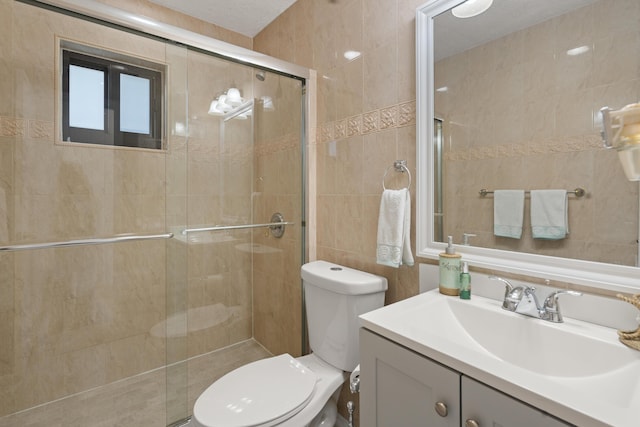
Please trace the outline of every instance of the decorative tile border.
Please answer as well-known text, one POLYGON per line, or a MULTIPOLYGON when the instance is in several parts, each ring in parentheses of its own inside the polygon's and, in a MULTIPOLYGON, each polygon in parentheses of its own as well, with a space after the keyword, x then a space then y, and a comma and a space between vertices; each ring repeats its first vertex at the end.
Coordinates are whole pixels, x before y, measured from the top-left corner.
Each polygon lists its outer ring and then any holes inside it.
POLYGON ((28 120, 28 133, 30 138, 38 139, 42 139, 53 140, 54 134, 54 124, 53 122, 38 120, 28 120))
POLYGON ((375 110, 373 111, 364 113, 363 116, 362 134, 366 134, 374 132, 379 129, 379 110, 375 110))
POLYGON ((416 124, 416 105, 415 101, 407 102, 408 103, 399 104, 398 126, 408 126, 416 124))
MULTIPOLYGON (((53 141, 54 137, 54 122, 31 119, 23 119, 11 117, 0 116, 0 137, 27 137, 29 138, 53 141)), ((299 148, 299 133, 292 132, 284 135, 261 141, 250 149, 239 148, 240 154, 250 154, 252 152, 258 155, 264 155, 295 148, 299 148)), ((343 120, 343 132, 346 136, 346 126, 347 121, 343 120)))
POLYGON ((413 126, 416 122, 416 106, 415 101, 410 101, 389 106, 347 118, 322 124, 316 131, 316 142, 320 144, 343 139, 359 135, 369 134, 389 129, 407 126, 413 126))
POLYGON ((362 115, 356 115, 358 116, 354 116, 347 119, 347 132, 346 136, 349 137, 361 134, 362 130, 362 115))
MULTIPOLYGON (((602 149, 601 136, 594 134, 586 134, 568 137, 556 137, 530 142, 475 147, 467 149, 446 151, 444 155, 444 160, 453 161, 460 161, 509 158, 575 152, 602 149)), ((343 139, 359 135, 365 135, 389 129, 408 126, 416 126, 416 101, 410 101, 367 112, 341 120, 324 123, 316 131, 316 143, 320 144, 343 139)))
POLYGON ((379 121, 379 129, 382 130, 397 127, 398 119, 398 115, 399 107, 396 105, 391 107, 385 108, 380 110, 379 121))
POLYGON ((53 140, 54 132, 54 126, 53 122, 40 120, 16 118, 12 117, 0 116, 0 137, 27 137, 35 139, 42 139, 53 140))
POLYGON ((526 143, 518 143, 502 145, 477 147, 461 150, 453 150, 445 152, 443 156, 444 160, 453 161, 470 161, 500 158, 524 157, 531 156, 586 151, 600 149, 604 149, 599 135, 589 134, 563 138, 559 137, 550 138, 526 143))
POLYGON ((257 156, 263 156, 287 150, 300 149, 300 134, 292 132, 287 134, 272 138, 268 140, 264 140, 258 141, 253 149, 253 153, 257 156))
POLYGON ((330 122, 332 123, 326 123, 321 125, 319 129, 319 133, 317 139, 319 143, 325 143, 333 139, 334 122, 330 122))
POLYGON ((26 132, 27 125, 26 120, 13 118, 14 117, 4 117, 0 116, 0 137, 6 137, 25 136, 26 132))
POLYGON ((346 138, 347 132, 347 119, 336 122, 334 128, 334 135, 335 139, 342 139, 346 138))

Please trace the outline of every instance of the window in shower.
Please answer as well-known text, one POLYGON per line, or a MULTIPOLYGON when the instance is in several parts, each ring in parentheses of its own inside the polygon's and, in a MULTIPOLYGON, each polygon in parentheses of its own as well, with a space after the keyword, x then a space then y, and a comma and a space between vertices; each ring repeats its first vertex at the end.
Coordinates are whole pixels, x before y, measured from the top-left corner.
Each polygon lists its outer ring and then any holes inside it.
POLYGON ((62 47, 62 139, 66 142, 72 142, 155 149, 162 149, 163 87, 163 65, 94 48, 84 48, 74 44, 74 49, 62 47))

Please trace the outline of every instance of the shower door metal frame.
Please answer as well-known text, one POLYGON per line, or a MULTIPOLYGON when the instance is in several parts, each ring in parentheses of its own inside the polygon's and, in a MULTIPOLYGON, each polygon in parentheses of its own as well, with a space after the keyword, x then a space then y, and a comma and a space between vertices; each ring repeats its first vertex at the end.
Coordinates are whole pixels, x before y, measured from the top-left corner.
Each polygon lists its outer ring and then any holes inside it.
MULTIPOLYGON (((302 170, 302 197, 300 202, 302 206, 301 235, 301 264, 315 256, 315 252, 310 252, 308 244, 316 240, 312 233, 315 217, 308 218, 310 198, 315 194, 312 184, 308 178, 309 160, 306 148, 308 141, 312 141, 310 129, 316 125, 315 118, 311 117, 312 105, 316 98, 316 73, 312 70, 244 48, 240 47, 146 17, 125 11, 94 0, 17 0, 26 3, 38 5, 65 13, 77 14, 81 17, 121 29, 160 39, 176 45, 204 52, 235 62, 299 80, 302 84, 301 109, 302 114, 300 142, 302 170)), ((113 243, 121 241, 157 238, 172 240, 172 232, 148 236, 115 236, 99 239, 92 238, 66 242, 41 243, 49 247, 90 244, 113 243)), ((300 279, 300 288, 302 311, 302 334, 301 338, 303 352, 307 350, 305 317, 304 310, 304 295, 300 279)), ((251 225, 251 227, 272 227, 272 223, 251 225)), ((5 247, 4 250, 22 250, 19 244, 12 247, 5 247)), ((184 419, 172 424, 181 425, 189 419, 184 419)), ((280 226, 293 224, 280 222, 280 226)))

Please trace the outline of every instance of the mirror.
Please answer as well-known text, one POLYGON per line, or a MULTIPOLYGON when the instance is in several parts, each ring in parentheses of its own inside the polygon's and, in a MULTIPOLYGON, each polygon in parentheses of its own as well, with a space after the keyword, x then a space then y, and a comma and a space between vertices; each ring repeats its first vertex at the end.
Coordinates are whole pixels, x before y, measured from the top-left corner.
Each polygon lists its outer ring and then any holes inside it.
POLYGON ((471 265, 632 293, 640 289, 638 254, 639 183, 627 180, 614 150, 606 150, 601 143, 599 109, 607 105, 615 109, 640 101, 640 33, 636 25, 640 18, 640 4, 634 0, 607 1, 603 0, 494 0, 492 6, 479 16, 461 19, 454 17, 450 10, 463 2, 459 0, 431 0, 418 9, 416 17, 417 57, 417 143, 418 165, 417 225, 417 254, 432 259, 443 251, 446 236, 453 235, 456 248, 471 265), (505 189, 541 190, 548 189, 568 189, 568 236, 559 240, 534 239, 531 230, 529 193, 525 198, 522 237, 514 238, 494 236, 494 191, 505 189), (570 192, 580 188, 586 190, 582 198, 570 192), (471 235, 468 245, 462 245, 464 234, 471 235))

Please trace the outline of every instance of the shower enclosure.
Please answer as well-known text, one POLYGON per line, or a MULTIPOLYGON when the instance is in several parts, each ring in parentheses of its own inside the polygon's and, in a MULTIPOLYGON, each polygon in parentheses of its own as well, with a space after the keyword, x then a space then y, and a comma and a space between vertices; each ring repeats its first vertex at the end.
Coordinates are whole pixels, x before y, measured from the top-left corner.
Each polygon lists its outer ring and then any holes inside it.
MULTIPOLYGON (((129 28, 121 21, 109 24, 35 2, 0 0, 0 68, 3 77, 0 81, 0 426, 55 426, 170 425, 189 417, 196 398, 212 381, 239 365, 277 353, 302 354, 302 299, 298 269, 305 258, 304 195, 305 77, 267 66, 264 58, 252 64, 207 48, 205 38, 198 46, 129 28), (64 47, 109 59, 112 52, 123 64, 159 64, 162 76, 161 147, 151 148, 94 144, 61 138, 65 112, 62 51, 64 47)), ((105 118, 113 113, 105 104, 105 118)))

